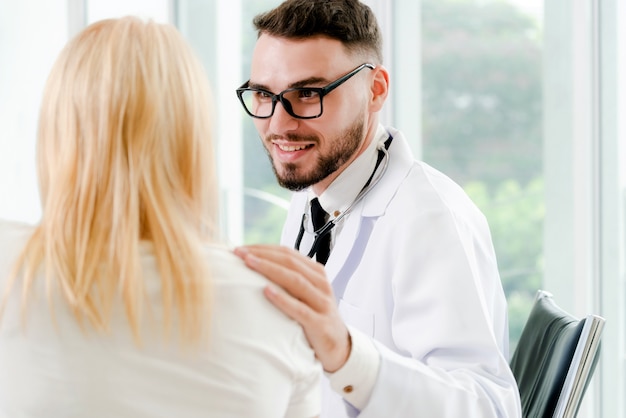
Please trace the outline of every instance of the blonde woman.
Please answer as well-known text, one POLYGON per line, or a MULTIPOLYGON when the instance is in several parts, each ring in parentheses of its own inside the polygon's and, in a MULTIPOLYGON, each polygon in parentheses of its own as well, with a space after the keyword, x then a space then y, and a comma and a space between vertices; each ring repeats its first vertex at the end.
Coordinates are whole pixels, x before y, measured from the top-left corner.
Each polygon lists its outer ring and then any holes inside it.
POLYGON ((95 22, 72 39, 61 53, 50 74, 43 96, 38 133, 38 165, 43 217, 36 227, 0 221, 0 288, 2 292, 0 332, 0 417, 311 417, 319 414, 319 366, 300 326, 279 312, 263 296, 266 279, 246 269, 238 258, 215 242, 216 188, 209 91, 203 68, 175 27, 129 17, 95 22))

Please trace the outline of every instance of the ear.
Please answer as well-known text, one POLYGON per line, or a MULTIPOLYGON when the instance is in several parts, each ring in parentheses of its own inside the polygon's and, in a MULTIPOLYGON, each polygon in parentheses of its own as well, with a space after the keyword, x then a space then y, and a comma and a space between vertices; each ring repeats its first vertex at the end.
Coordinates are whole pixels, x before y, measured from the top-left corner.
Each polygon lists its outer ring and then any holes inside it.
POLYGON ((379 64, 373 71, 371 86, 371 90, 370 111, 377 112, 381 110, 388 95, 389 91, 389 74, 386 68, 379 64))

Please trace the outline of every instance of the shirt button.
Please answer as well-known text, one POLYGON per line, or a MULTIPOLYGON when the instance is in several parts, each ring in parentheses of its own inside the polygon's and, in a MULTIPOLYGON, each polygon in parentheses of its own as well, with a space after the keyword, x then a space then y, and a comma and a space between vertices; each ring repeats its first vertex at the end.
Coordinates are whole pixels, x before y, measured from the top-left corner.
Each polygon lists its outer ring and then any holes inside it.
POLYGON ((334 217, 338 217, 341 213, 339 210, 335 210, 337 211, 333 211, 335 212, 333 213, 334 217))
POLYGON ((343 390, 346 393, 351 393, 353 391, 353 387, 352 385, 348 385, 344 387, 343 390))

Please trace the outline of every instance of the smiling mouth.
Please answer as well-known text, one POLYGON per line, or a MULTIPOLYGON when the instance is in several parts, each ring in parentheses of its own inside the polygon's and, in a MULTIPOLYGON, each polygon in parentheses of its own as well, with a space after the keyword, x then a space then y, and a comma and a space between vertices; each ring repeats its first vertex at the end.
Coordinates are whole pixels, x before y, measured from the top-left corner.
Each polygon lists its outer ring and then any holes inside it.
POLYGON ((282 151, 291 152, 303 150, 307 149, 313 146, 312 144, 304 145, 286 145, 276 144, 277 147, 282 151))

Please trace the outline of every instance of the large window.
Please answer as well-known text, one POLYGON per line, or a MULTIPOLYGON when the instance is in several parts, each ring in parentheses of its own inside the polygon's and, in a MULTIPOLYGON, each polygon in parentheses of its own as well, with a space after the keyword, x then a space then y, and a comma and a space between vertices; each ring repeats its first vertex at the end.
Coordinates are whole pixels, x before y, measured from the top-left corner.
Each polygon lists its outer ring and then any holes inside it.
MULTIPOLYGON (((580 417, 626 417, 626 296, 625 275, 626 101, 626 3, 620 0, 424 0, 418 1, 365 0, 378 15, 385 37, 385 62, 392 75, 390 98, 382 114, 383 121, 404 131, 418 157, 449 175, 467 191, 486 215, 490 225, 509 306, 512 349, 525 322, 535 290, 541 287, 554 293, 562 305, 580 317, 591 311, 607 317, 600 364, 580 417)), ((252 123, 240 107, 233 90, 248 77, 255 36, 251 22, 253 15, 278 4, 280 0, 31 0, 27 2, 0 0, 0 189, 0 217, 35 223, 40 215, 34 159, 34 146, 40 94, 51 64, 69 36, 88 23, 105 17, 134 14, 176 24, 200 55, 212 82, 217 114, 215 118, 224 238, 231 244, 278 241, 289 193, 277 186, 267 158, 252 123)))
POLYGON ((422 137, 423 159, 449 175, 465 189, 487 216, 491 229, 504 288, 508 298, 510 313, 511 350, 515 346, 536 292, 542 285, 544 192, 542 145, 542 8, 522 9, 512 2, 500 1, 480 2, 444 0, 422 0, 422 137))

